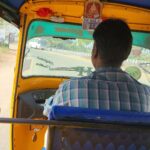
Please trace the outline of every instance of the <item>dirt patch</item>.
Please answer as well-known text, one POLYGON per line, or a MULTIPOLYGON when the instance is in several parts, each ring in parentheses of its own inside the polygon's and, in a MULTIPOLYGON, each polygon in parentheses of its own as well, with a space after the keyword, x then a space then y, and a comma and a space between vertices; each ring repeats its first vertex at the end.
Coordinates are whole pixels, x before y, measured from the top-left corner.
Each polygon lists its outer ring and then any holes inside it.
MULTIPOLYGON (((9 117, 10 113, 10 103, 12 88, 13 83, 14 71, 16 55, 16 51, 7 49, 8 50, 2 51, 0 53, 0 109, 1 109, 0 113, 0 117, 9 117)), ((0 127, 0 150, 2 149, 5 150, 9 150, 9 125, 7 124, 1 124, 0 127)))

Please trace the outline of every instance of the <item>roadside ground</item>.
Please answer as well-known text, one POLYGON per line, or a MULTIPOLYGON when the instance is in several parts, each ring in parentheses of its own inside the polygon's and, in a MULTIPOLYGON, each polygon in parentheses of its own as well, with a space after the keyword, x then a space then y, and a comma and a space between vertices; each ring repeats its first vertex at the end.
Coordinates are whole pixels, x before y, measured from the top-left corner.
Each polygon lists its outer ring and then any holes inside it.
MULTIPOLYGON (((16 52, 15 50, 11 50, 4 48, 0 48, 0 117, 9 117, 10 113, 10 102, 12 89, 13 81, 14 70, 15 64, 16 52)), ((0 150, 9 150, 9 125, 7 124, 0 124, 0 150)))

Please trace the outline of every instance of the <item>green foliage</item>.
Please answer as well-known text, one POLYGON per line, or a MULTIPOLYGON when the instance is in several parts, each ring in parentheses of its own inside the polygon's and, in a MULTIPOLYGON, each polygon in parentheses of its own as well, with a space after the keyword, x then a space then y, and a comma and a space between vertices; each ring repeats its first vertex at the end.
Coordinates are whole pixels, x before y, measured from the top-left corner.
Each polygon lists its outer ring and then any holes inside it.
POLYGON ((3 25, 4 23, 4 21, 1 17, 0 19, 0 25, 3 25))
POLYGON ((130 66, 128 67, 124 70, 134 78, 137 80, 140 79, 141 75, 141 72, 139 68, 135 66, 130 66))
POLYGON ((93 43, 92 40, 78 39, 66 39, 54 38, 50 37, 47 39, 45 39, 49 41, 48 42, 49 47, 58 49, 62 49, 75 52, 75 51, 78 52, 82 52, 87 53, 91 52, 93 43))

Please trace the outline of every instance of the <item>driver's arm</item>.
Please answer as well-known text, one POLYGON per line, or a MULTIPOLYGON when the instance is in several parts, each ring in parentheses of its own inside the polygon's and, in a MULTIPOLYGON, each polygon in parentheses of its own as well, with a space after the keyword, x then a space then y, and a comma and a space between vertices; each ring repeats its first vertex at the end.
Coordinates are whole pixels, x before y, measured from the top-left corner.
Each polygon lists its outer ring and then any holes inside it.
POLYGON ((70 101, 69 100, 67 97, 68 97, 69 85, 69 81, 65 81, 67 82, 62 83, 59 87, 55 94, 56 95, 51 96, 50 98, 46 99, 44 106, 44 109, 43 114, 48 117, 49 114, 51 110, 54 105, 58 105, 69 106, 70 101))

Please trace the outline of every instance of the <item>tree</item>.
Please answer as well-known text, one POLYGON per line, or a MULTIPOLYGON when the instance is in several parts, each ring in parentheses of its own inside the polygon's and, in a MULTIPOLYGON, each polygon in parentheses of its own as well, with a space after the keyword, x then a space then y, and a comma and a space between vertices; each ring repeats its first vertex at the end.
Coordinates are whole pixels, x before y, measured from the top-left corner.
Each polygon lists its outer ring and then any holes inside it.
POLYGON ((3 25, 4 23, 4 21, 1 17, 0 19, 0 25, 3 25))

